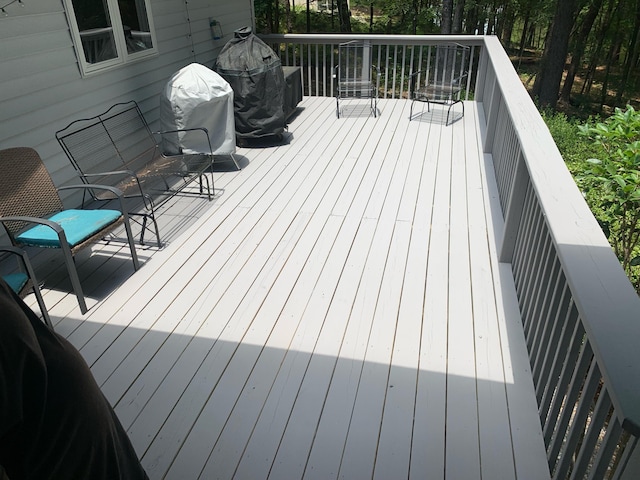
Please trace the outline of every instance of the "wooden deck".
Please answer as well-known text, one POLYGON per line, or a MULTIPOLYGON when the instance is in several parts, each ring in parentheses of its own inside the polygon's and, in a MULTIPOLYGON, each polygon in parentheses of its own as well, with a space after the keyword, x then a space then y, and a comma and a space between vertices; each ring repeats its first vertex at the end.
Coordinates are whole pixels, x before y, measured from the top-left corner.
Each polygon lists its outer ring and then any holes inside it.
POLYGON ((334 99, 310 97, 303 100, 301 111, 289 127, 289 144, 264 148, 240 148, 243 170, 214 172, 217 197, 213 202, 179 197, 160 216, 167 242, 164 248, 140 247, 141 270, 134 274, 125 249, 115 241, 78 261, 91 310, 82 317, 61 268, 48 269, 44 294, 57 330, 80 349, 129 434, 151 479, 271 478, 502 479, 549 477, 525 346, 509 266, 497 262, 495 244, 502 225, 491 168, 479 145, 483 120, 469 101, 464 118, 445 128, 446 112, 437 106, 417 120, 408 122, 409 101, 381 100, 378 119, 350 103, 343 118, 336 119, 334 99))

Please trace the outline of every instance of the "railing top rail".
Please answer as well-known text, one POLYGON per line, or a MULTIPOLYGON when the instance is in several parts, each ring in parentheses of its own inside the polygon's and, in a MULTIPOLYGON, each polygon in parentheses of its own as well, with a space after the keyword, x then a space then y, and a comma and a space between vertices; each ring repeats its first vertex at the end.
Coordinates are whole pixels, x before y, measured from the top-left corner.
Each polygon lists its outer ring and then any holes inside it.
POLYGON ((549 131, 496 37, 485 37, 485 46, 489 61, 495 70, 498 84, 520 143, 531 181, 546 220, 574 299, 603 375, 607 382, 613 400, 625 427, 636 435, 640 434, 640 300, 623 271, 611 247, 572 178, 549 131))
POLYGON ((259 35, 261 39, 268 43, 273 42, 301 43, 310 44, 333 44, 350 41, 356 39, 369 41, 375 45, 431 45, 454 42, 470 46, 480 46, 484 45, 484 36, 470 35, 387 35, 365 34, 269 34, 267 35, 259 35))

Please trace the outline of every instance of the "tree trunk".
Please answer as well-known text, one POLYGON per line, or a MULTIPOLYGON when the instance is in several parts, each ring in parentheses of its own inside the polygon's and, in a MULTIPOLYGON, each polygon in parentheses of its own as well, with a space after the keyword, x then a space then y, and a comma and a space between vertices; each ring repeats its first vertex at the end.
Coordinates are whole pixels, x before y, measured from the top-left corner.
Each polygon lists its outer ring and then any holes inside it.
POLYGON ((286 25, 287 33, 292 33, 293 31, 293 22, 291 12, 291 6, 289 0, 285 0, 285 9, 286 25))
POLYGON ((638 32, 640 28, 640 0, 636 0, 636 9, 634 26, 628 48, 622 78, 616 94, 616 105, 622 104, 622 99, 628 84, 632 67, 637 62, 638 56, 637 52, 638 50, 638 32))
POLYGON ((373 2, 371 2, 370 5, 369 14, 370 12, 369 23, 369 32, 372 33, 373 33, 374 16, 374 9, 373 2))
POLYGON ((339 16, 340 32, 343 33, 349 33, 352 31, 350 21, 350 14, 347 2, 347 0, 337 0, 338 16, 339 16))
POLYGON ((452 33, 457 34, 462 33, 463 17, 465 4, 465 0, 457 0, 455 6, 453 16, 452 33))
POLYGON ((557 102, 563 72, 567 56, 569 38, 574 22, 576 0, 558 0, 549 38, 545 44, 545 49, 538 73, 532 91, 534 98, 537 97, 541 106, 548 106, 554 108, 557 102))
POLYGON ((268 0, 266 4, 267 5, 266 12, 266 24, 267 32, 265 33, 273 33, 273 19, 272 4, 271 0, 268 0))
MULTIPOLYGON (((607 57, 607 61, 601 94, 601 97, 599 109, 601 112, 607 101, 610 75, 611 73, 611 68, 619 51, 620 47, 620 39, 617 39, 611 46, 607 57)), ((618 17, 615 30, 618 31, 620 24, 620 17, 618 17)))
POLYGON ((528 9, 525 14, 523 28, 521 37, 520 41, 518 59, 519 57, 518 63, 517 70, 519 70, 521 63, 524 49, 526 41, 526 37, 529 26, 530 16, 530 12, 528 9))
POLYGON ((580 29, 575 39, 575 46, 572 55, 572 61, 568 68, 567 74, 563 86, 560 97, 564 102, 569 102, 572 89, 577 71, 581 65, 582 59, 586 46, 588 37, 603 3, 603 0, 593 0, 590 4, 580 29))
POLYGON ((488 17, 487 22, 487 28, 486 35, 495 35, 496 23, 496 14, 497 6, 495 0, 494 1, 491 10, 485 10, 488 17))
POLYGON ((604 47, 604 42, 612 23, 613 19, 616 15, 621 2, 612 0, 608 3, 608 7, 600 26, 599 30, 597 34, 598 43, 591 56, 588 71, 583 86, 581 90, 581 94, 589 95, 598 64, 601 59, 601 53, 604 47))
POLYGON ((477 34, 478 15, 477 8, 477 3, 467 10, 466 17, 464 21, 465 29, 467 34, 477 34))
POLYGON ((442 34, 452 34, 452 22, 453 4, 453 0, 443 0, 442 13, 441 27, 440 32, 442 34))
POLYGON ((502 16, 502 19, 500 23, 500 33, 499 35, 503 43, 507 48, 511 48, 511 40, 513 31, 514 23, 514 17, 515 17, 512 3, 510 1, 506 3, 502 16))

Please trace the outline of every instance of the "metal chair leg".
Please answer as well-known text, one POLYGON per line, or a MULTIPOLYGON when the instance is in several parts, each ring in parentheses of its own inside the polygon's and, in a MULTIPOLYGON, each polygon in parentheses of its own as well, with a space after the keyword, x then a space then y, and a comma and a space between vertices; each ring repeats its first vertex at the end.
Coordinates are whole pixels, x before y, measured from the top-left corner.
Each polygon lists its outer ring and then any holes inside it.
POLYGON ((64 239, 60 239, 61 250, 62 250, 69 277, 74 291, 82 314, 85 314, 88 310, 77 271, 74 258, 66 241, 66 236, 64 239))
POLYGON ((237 169, 237 170, 241 170, 241 168, 238 161, 236 159, 234 155, 235 154, 230 154, 231 158, 235 165, 237 169))
POLYGON ((124 224, 125 228, 132 259, 134 266, 134 270, 138 270, 140 267, 139 261, 135 247, 135 243, 133 235, 129 221, 129 218, 125 210, 122 212, 124 219, 124 224))

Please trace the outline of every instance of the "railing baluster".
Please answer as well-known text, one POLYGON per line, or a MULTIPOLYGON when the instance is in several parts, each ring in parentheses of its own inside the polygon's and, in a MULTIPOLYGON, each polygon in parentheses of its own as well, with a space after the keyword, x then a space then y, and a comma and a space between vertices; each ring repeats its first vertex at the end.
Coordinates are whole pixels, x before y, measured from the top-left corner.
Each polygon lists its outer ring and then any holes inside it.
POLYGON ((535 196, 532 191, 530 184, 527 183, 522 218, 517 227, 518 231, 515 244, 512 264, 512 268, 514 275, 514 282, 517 290, 523 282, 523 277, 526 267, 526 258, 528 251, 525 245, 529 237, 529 234, 535 213, 533 206, 535 202, 535 196))
MULTIPOLYGON (((558 318, 558 322, 561 326, 560 339, 558 343, 558 347, 554 352, 549 352, 553 357, 549 370, 548 381, 539 383, 536 387, 536 396, 538 400, 542 425, 545 425, 547 419, 550 413, 551 405, 554 397, 554 393, 564 389, 569 380, 569 368, 565 369, 565 365, 574 365, 577 360, 580 348, 580 344, 573 341, 580 329, 578 320, 579 314, 573 301, 570 301, 568 312, 565 316, 558 318)), ((566 285, 564 290, 569 289, 566 285)))
POLYGON ((550 296, 549 303, 553 305, 545 310, 540 317, 545 323, 538 346, 536 347, 538 351, 532 360, 532 374, 538 381, 533 380, 535 385, 542 383, 542 378, 549 378, 548 373, 548 368, 544 367, 551 364, 550 356, 556 351, 563 323, 562 320, 568 312, 571 304, 570 292, 569 292, 557 258, 554 259, 551 277, 546 295, 550 296))
POLYGON ((532 374, 537 380, 541 380, 539 375, 542 359, 546 356, 548 347, 557 343, 557 339, 553 334, 557 323, 556 318, 557 314, 563 314, 566 312, 557 307, 561 300, 561 297, 565 299, 564 308, 568 308, 569 302, 569 296, 568 292, 560 290, 559 279, 560 266, 554 250, 549 259, 548 267, 546 271, 544 283, 541 287, 541 293, 545 297, 538 301, 549 302, 542 304, 541 311, 534 311, 534 316, 539 325, 533 341, 531 355, 532 374), (547 308, 548 305, 554 305, 556 308, 547 308))
POLYGON ((312 59, 311 52, 311 44, 307 44, 307 69, 308 87, 309 95, 312 95, 312 64, 311 57, 312 59))
POLYGON ((531 320, 533 327, 529 348, 530 356, 533 362, 533 355, 535 355, 536 341, 538 337, 541 333, 542 325, 540 318, 537 314, 536 309, 539 304, 542 289, 545 285, 545 273, 550 261, 555 255, 552 244, 553 243, 548 231, 544 230, 544 237, 541 243, 540 254, 536 261, 535 273, 532 277, 532 285, 530 289, 531 293, 529 300, 523 309, 523 315, 531 320))
POLYGON ((593 353, 589 342, 584 342, 577 365, 573 366, 570 365, 566 366, 572 370, 572 378, 566 393, 561 391, 556 392, 557 397, 556 399, 561 405, 557 421, 553 424, 548 426, 551 428, 546 432, 545 437, 549 436, 548 458, 551 470, 553 471, 569 429, 571 425, 571 419, 574 413, 574 408, 578 402, 584 385, 584 381, 585 377, 592 365, 593 353))
POLYGON ((605 478, 608 470, 610 466, 613 454, 620 445, 624 444, 628 445, 627 441, 623 441, 624 433, 618 419, 613 415, 609 422, 609 425, 592 466, 588 478, 591 480, 597 480, 605 478))
POLYGON ((571 472, 571 478, 578 479, 583 479, 589 468, 592 458, 593 452, 599 449, 600 436, 603 430, 607 428, 607 424, 612 410, 612 405, 609 394, 603 385, 599 393, 597 402, 592 412, 589 416, 588 428, 579 446, 579 451, 571 472))
POLYGON ((405 45, 403 46, 402 57, 401 75, 400 82, 400 88, 399 97, 397 98, 402 98, 403 96, 404 82, 405 74, 406 62, 406 58, 407 46, 405 45))

